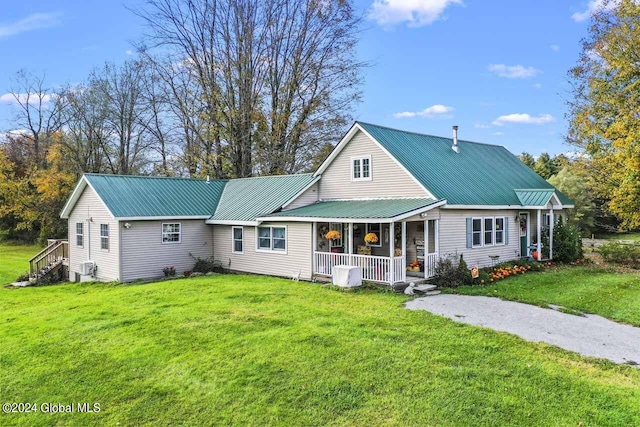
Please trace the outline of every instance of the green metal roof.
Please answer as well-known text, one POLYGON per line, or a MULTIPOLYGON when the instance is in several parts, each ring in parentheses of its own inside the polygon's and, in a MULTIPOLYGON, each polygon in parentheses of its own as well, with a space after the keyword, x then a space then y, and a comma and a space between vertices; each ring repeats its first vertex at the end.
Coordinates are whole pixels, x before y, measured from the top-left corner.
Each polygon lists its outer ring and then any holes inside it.
MULTIPOLYGON (((388 151, 423 185, 438 199, 446 199, 449 205, 520 205, 521 202, 514 189, 554 190, 553 186, 529 168, 504 147, 459 140, 460 153, 452 151, 452 139, 409 132, 358 122, 358 124, 388 151)), ((558 194, 562 203, 573 204, 566 196, 558 194)))
POLYGON ((204 216, 211 215, 215 210, 226 182, 222 180, 209 181, 197 179, 111 175, 93 174, 85 174, 84 177, 95 190, 114 216, 123 218, 134 217, 163 217, 204 216))
POLYGON ((235 179, 227 182, 219 204, 211 220, 235 221, 253 221, 257 217, 269 214, 279 209, 288 201, 314 181, 314 174, 297 174, 293 175, 270 176, 235 179))
POLYGON ((341 200, 320 202, 310 205, 276 213, 268 216, 271 217, 291 217, 314 218, 357 219, 389 219, 436 203, 439 201, 429 198, 416 198, 412 199, 389 199, 367 200, 341 200))
POLYGON ((540 190, 514 190, 517 196, 523 206, 545 206, 549 201, 551 197, 554 193, 554 189, 542 189, 540 190))

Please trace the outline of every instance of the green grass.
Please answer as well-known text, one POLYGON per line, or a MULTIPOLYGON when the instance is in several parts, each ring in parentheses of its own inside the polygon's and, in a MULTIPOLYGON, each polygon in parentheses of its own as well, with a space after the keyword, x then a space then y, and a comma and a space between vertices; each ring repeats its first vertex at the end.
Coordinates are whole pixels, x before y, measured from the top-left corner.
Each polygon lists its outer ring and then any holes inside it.
POLYGON ((257 276, 217 276, 166 281, 142 285, 74 284, 0 291, 0 394, 2 402, 99 402, 100 414, 0 414, 0 425, 126 425, 430 425, 449 426, 640 425, 640 369, 586 358, 543 344, 529 343, 511 335, 462 324, 424 312, 403 309, 406 296, 375 291, 341 292, 314 284, 257 276))
POLYGON ((42 249, 40 246, 32 245, 20 245, 3 242, 0 245, 0 285, 2 285, 14 282, 19 275, 29 271, 29 265, 28 260, 42 249))
POLYGON ((634 232, 632 233, 619 233, 611 234, 597 235, 596 237, 597 239, 616 240, 625 240, 629 241, 640 242, 640 232, 634 232))
POLYGON ((640 326, 640 279, 638 275, 622 273, 589 266, 556 267, 537 273, 532 273, 508 278, 486 286, 461 287, 453 290, 447 288, 446 292, 473 295, 485 295, 542 306, 549 304, 559 305, 571 310, 595 314, 622 322, 640 326))

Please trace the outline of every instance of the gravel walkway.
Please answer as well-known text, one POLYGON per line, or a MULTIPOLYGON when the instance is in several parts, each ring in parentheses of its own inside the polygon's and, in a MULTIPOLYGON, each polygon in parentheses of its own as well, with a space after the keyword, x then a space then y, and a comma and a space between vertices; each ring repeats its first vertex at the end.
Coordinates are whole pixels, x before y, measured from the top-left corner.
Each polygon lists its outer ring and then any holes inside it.
POLYGON ((425 310, 464 323, 481 326, 514 334, 528 341, 548 343, 587 356, 608 359, 617 363, 628 363, 634 365, 640 363, 640 328, 617 323, 595 315, 578 316, 522 303, 501 300, 497 298, 479 296, 451 295, 447 294, 414 299, 406 303, 407 308, 413 310, 425 310))

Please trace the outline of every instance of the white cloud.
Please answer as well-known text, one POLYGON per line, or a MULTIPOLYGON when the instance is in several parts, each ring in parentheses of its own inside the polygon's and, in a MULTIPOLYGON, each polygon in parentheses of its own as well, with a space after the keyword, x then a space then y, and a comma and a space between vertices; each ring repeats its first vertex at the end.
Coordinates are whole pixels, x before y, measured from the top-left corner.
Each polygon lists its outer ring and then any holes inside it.
POLYGON ((499 131, 497 132, 492 133, 492 135, 496 136, 500 136, 504 135, 504 132, 499 131))
POLYGON ((524 113, 513 113, 515 114, 502 115, 492 122, 493 125, 500 126, 513 123, 518 124, 533 124, 540 125, 553 122, 556 120, 549 114, 542 114, 538 117, 534 117, 528 114, 524 113))
POLYGON ((416 117, 416 116, 428 118, 439 117, 446 117, 447 114, 455 110, 453 107, 447 106, 440 104, 435 104, 421 111, 415 112, 411 112, 407 111, 403 112, 395 113, 392 115, 396 118, 405 118, 416 117))
POLYGON ((542 84, 540 83, 537 83, 533 84, 533 87, 537 89, 538 89, 542 88, 542 84))
POLYGON ((129 49, 125 51, 125 54, 128 55, 133 55, 133 51, 130 49, 129 49))
POLYGON ((609 10, 613 9, 616 5, 616 1, 611 1, 605 6, 605 0, 589 0, 587 5, 587 9, 582 12, 578 12, 574 13, 571 17, 574 21, 579 22, 585 21, 591 17, 594 13, 598 11, 604 7, 604 10, 609 10))
POLYGON ((560 50, 560 46, 558 45, 553 44, 549 46, 551 50, 555 51, 553 52, 558 52, 560 50))
POLYGON ((0 24, 0 38, 12 36, 25 32, 39 29, 48 28, 58 25, 60 21, 61 14, 57 13, 37 13, 28 16, 18 21, 10 23, 0 24))
POLYGON ((405 22, 412 27, 418 27, 430 24, 441 18, 446 8, 452 4, 463 4, 462 0, 374 0, 368 12, 368 18, 375 21, 382 26, 391 26, 405 22))
POLYGON ((474 128, 482 129, 486 129, 491 127, 491 126, 486 124, 480 123, 476 123, 475 125, 474 123, 474 128))
MULTIPOLYGON (((28 98, 30 104, 34 105, 40 102, 36 94, 31 94, 23 93, 17 94, 17 101, 15 95, 11 93, 6 93, 1 95, 0 96, 0 103, 13 104, 17 104, 19 100, 19 103, 25 104, 28 98)), ((42 95, 42 103, 45 104, 52 100, 52 95, 48 94, 42 95)))
POLYGON ((508 66, 504 64, 489 64, 488 70, 497 74, 498 76, 508 78, 527 78, 532 77, 542 72, 532 67, 525 67, 521 65, 508 66))

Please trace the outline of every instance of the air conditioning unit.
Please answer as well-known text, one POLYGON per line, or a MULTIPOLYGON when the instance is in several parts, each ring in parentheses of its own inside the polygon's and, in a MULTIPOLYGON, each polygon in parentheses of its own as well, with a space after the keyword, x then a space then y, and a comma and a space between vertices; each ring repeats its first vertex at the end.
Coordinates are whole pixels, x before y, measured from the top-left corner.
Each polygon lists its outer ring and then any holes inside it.
POLYGON ((95 270, 95 262, 93 261, 88 261, 79 264, 80 270, 80 274, 83 275, 93 275, 95 270))

